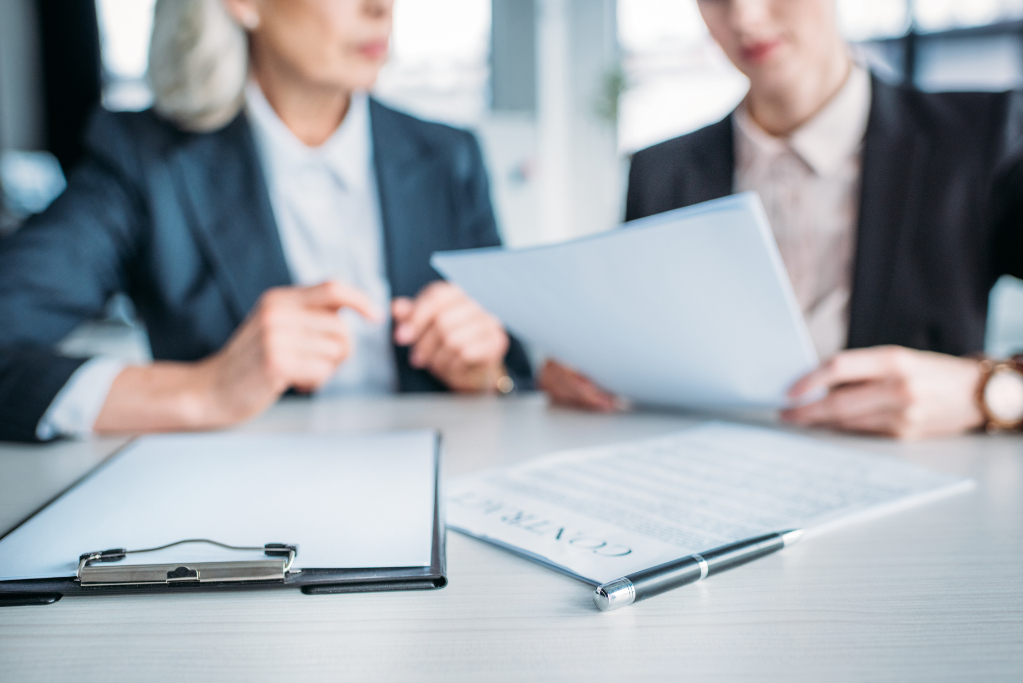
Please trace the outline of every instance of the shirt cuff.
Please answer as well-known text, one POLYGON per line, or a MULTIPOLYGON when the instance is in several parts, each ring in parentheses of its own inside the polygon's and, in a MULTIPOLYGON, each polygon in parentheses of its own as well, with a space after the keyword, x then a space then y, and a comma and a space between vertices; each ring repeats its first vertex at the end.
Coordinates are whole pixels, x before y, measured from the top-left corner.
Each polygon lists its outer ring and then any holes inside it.
POLYGON ((39 440, 50 440, 59 436, 86 436, 92 433, 95 422, 106 400, 113 382, 126 365, 123 361, 108 357, 95 357, 80 366, 71 376, 55 397, 37 425, 36 435, 39 440))

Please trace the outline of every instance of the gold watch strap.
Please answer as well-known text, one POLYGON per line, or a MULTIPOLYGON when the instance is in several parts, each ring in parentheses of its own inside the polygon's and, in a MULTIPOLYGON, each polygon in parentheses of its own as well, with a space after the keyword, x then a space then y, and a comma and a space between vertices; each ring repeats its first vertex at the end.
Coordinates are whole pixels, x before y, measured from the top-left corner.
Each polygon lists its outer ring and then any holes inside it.
POLYGON ((1017 354, 1011 358, 1002 360, 993 359, 985 356, 980 357, 981 369, 981 378, 976 389, 975 401, 985 419, 985 429, 990 433, 1001 431, 1017 431, 1023 429, 1023 419, 1008 423, 998 418, 991 413, 987 405, 985 394, 988 383, 997 372, 1005 370, 1013 371, 1023 376, 1023 354, 1017 354))

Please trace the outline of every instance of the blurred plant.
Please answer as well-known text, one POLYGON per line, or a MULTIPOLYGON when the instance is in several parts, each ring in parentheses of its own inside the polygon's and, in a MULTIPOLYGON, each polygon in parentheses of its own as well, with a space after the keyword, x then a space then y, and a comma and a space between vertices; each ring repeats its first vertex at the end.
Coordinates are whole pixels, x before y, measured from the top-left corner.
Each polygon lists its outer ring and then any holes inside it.
POLYGON ((616 64, 606 71, 602 79, 600 93, 595 104, 594 111, 598 118, 612 126, 617 126, 619 114, 619 108, 621 97, 629 86, 627 76, 620 62, 616 64))

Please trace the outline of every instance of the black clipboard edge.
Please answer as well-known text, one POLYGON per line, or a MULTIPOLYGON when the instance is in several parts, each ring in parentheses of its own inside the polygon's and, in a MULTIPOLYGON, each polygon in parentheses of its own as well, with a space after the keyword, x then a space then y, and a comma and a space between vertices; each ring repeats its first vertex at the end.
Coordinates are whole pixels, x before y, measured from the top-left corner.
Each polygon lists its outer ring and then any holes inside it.
POLYGON ((435 430, 435 445, 434 449, 435 457, 435 486, 434 530, 431 561, 431 573, 442 582, 435 588, 442 588, 447 585, 446 574, 446 536, 447 532, 446 517, 444 509, 445 499, 442 494, 442 479, 441 464, 442 440, 441 433, 435 430))
POLYGON ((429 579, 414 581, 361 582, 302 586, 301 593, 308 595, 335 594, 352 593, 424 590, 440 589, 447 585, 446 577, 441 576, 429 579))
POLYGON ((399 567, 395 568, 344 570, 320 569, 308 569, 290 576, 285 581, 223 582, 196 584, 144 584, 109 586, 83 587, 71 577, 64 578, 19 580, 0 582, 0 607, 11 606, 52 604, 63 597, 87 597, 107 595, 142 595, 195 593, 298 588, 306 595, 358 592, 438 589, 448 584, 445 576, 434 573, 432 567, 399 567))
MULTIPOLYGON (((54 604, 66 595, 71 596, 190 593, 292 588, 300 588, 303 594, 310 595, 367 592, 442 589, 448 584, 446 576, 446 526, 442 508, 440 463, 441 459, 441 434, 434 430, 435 487, 434 528, 430 566, 365 569, 305 569, 290 576, 285 581, 208 583, 204 584, 173 584, 82 587, 73 577, 0 581, 0 607, 54 604)), ((0 538, 4 538, 68 492, 98 472, 137 440, 133 438, 103 459, 92 469, 7 531, 0 538)))
POLYGON ((23 593, 0 594, 0 608, 8 606, 28 606, 52 604, 58 601, 63 597, 62 593, 21 592, 23 593))

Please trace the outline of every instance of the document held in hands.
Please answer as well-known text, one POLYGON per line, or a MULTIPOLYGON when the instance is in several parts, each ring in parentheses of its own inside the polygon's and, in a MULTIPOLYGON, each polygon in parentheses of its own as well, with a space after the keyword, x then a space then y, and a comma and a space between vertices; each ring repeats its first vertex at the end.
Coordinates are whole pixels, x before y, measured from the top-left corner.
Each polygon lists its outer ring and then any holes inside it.
POLYGON ((835 527, 968 489, 974 482, 906 463, 772 430, 725 423, 709 423, 668 436, 632 443, 570 451, 537 459, 515 467, 455 479, 448 487, 448 526, 526 556, 594 585, 669 561, 754 536, 787 529, 805 529, 808 537, 835 527))
POLYGON ((514 250, 496 248, 438 253, 431 259, 434 267, 503 321, 508 329, 544 352, 583 373, 608 390, 640 402, 691 407, 745 408, 782 406, 790 384, 817 365, 815 351, 758 196, 745 193, 634 221, 618 230, 557 245, 514 250))

